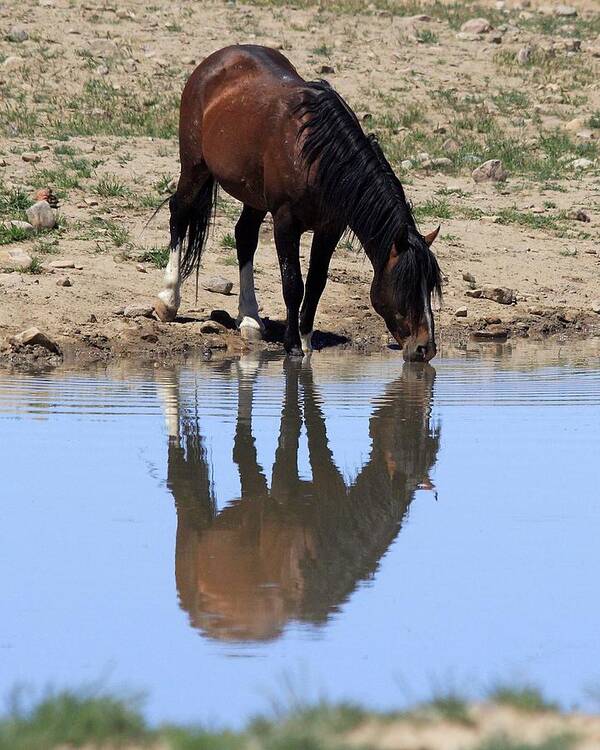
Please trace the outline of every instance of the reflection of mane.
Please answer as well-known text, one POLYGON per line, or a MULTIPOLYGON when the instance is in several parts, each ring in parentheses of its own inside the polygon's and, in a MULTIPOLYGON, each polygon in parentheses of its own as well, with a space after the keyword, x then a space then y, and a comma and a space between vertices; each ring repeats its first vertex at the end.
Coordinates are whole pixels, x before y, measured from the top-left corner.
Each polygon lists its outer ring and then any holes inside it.
POLYGON ((285 374, 285 392, 279 437, 270 489, 258 460, 251 425, 254 378, 240 376, 238 414, 232 457, 240 473, 241 496, 217 513, 207 456, 197 421, 180 420, 182 437, 169 437, 168 485, 174 497, 177 512, 176 579, 182 608, 189 613, 191 624, 212 637, 227 640, 261 640, 276 637, 291 619, 321 622, 347 599, 360 581, 372 577, 382 557, 397 534, 418 483, 426 481, 437 454, 439 435, 430 429, 429 415, 434 369, 405 366, 402 376, 388 386, 370 420, 371 452, 354 482, 347 486, 332 457, 327 438, 325 423, 310 369, 288 361, 285 374), (300 432, 304 421, 313 480, 300 479, 297 462, 300 432))

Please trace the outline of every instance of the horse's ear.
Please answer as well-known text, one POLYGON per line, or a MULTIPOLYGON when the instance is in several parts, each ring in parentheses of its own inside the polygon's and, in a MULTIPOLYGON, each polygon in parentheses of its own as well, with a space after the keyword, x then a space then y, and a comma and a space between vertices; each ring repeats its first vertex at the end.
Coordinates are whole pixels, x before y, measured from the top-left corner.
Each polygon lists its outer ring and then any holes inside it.
POLYGON ((437 225, 439 226, 434 230, 428 234, 423 237, 424 240, 428 246, 431 246, 437 237, 440 231, 441 227, 441 225, 437 225))

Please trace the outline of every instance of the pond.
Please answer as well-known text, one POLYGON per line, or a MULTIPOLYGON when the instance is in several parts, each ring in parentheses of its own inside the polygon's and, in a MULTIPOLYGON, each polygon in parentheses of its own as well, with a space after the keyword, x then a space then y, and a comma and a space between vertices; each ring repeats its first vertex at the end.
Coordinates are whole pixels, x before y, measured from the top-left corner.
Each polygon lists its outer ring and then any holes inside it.
POLYGON ((397 353, 374 355, 322 352, 303 362, 261 353, 168 369, 119 364, 100 371, 59 370, 45 376, 0 373, 1 559, 0 694, 19 684, 67 687, 93 683, 148 692, 147 709, 152 721, 198 721, 239 726, 250 716, 299 697, 355 700, 378 709, 397 708, 454 688, 476 697, 497 681, 533 681, 564 706, 589 706, 589 692, 600 685, 600 544, 600 347, 539 349, 525 343, 450 352, 427 366, 402 364, 397 353))

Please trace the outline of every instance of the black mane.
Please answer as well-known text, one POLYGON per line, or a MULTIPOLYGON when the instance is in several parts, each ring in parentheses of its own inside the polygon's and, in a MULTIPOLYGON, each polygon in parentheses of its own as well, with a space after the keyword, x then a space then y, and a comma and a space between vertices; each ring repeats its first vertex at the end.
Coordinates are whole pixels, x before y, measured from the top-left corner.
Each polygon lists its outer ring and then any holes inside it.
POLYGON ((325 81, 307 83, 306 93, 296 112, 307 116, 299 132, 299 138, 305 135, 301 153, 320 196, 322 210, 334 220, 340 221, 354 233, 369 252, 375 267, 382 268, 388 260, 393 242, 397 246, 399 260, 394 269, 394 286, 399 307, 416 322, 420 321, 424 311, 423 289, 441 294, 441 274, 435 257, 419 232, 402 186, 374 136, 365 134, 356 116, 340 95, 325 81), (311 173, 311 169, 316 163, 318 168, 311 173))

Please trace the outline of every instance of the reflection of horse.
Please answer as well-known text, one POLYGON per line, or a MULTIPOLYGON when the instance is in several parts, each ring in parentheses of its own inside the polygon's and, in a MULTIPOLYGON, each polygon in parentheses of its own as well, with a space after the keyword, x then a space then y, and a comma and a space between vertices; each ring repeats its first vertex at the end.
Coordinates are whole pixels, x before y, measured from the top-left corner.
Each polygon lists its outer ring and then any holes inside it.
POLYGON ((252 405, 255 374, 240 376, 238 410, 233 456, 241 482, 241 497, 217 512, 206 452, 197 423, 177 417, 176 384, 172 392, 167 484, 174 496, 178 520, 176 550, 176 579, 181 605, 188 613, 193 626, 216 638, 228 640, 258 640, 276 637, 291 619, 321 622, 352 593, 359 581, 372 577, 379 561, 398 532, 417 485, 428 480, 428 473, 435 461, 440 436, 429 424, 430 401, 435 372, 429 365, 405 366, 402 376, 388 386, 370 420, 371 452, 355 480, 348 486, 333 460, 311 368, 289 359, 285 365, 285 394, 279 436, 270 488, 258 460, 252 429, 252 405), (306 430, 312 481, 299 478, 298 457, 299 439, 303 420, 306 430))

